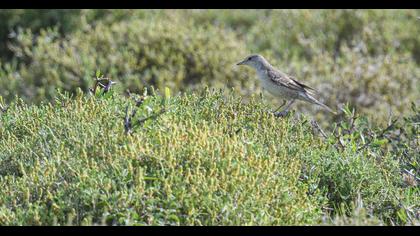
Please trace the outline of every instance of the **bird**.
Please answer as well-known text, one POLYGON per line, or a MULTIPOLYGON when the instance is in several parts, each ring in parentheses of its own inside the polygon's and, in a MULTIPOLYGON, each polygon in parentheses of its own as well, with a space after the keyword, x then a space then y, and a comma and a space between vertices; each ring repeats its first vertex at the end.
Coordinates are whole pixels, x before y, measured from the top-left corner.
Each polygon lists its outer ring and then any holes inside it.
POLYGON ((336 115, 336 112, 313 97, 316 95, 316 90, 298 81, 293 77, 273 67, 262 55, 256 54, 252 54, 247 57, 235 65, 244 65, 249 66, 255 69, 263 88, 276 97, 283 99, 283 103, 273 112, 277 116, 286 116, 288 113, 291 106, 296 100, 300 100, 321 106, 321 107, 330 112, 336 115), (285 105, 286 103, 286 108, 280 112, 276 112, 285 105))

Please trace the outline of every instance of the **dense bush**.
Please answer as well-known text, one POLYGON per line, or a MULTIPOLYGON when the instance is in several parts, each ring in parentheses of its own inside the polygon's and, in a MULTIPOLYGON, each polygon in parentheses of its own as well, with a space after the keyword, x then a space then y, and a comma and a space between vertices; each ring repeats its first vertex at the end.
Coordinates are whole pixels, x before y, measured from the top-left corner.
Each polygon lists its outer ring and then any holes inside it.
POLYGON ((50 27, 58 27, 62 33, 69 32, 75 28, 81 23, 80 10, 52 10, 30 9, 2 9, 0 12, 0 55, 4 58, 12 53, 7 50, 7 45, 17 32, 19 28, 23 29, 28 28, 37 33, 40 29, 50 27))
POLYGON ((420 59, 420 39, 414 36, 420 33, 418 18, 419 10, 210 10, 206 11, 200 10, 187 11, 186 16, 195 19, 196 24, 210 23, 234 30, 245 39, 252 50, 260 52, 266 50, 274 52, 275 56, 281 59, 290 59, 296 57, 302 60, 317 60, 317 54, 328 51, 338 57, 342 55, 340 48, 344 46, 354 47, 363 42, 370 55, 381 55, 391 53, 409 53, 418 63, 420 59))
MULTIPOLYGON (((53 30, 41 30, 39 37, 31 31, 23 31, 17 35, 12 48, 16 61, 12 63, 4 62, 0 74, 1 95, 10 100, 18 93, 29 101, 52 100, 57 88, 74 91, 80 86, 85 92, 91 79, 97 69, 123 84, 123 90, 139 91, 144 87, 153 86, 160 88, 167 86, 177 90, 195 89, 207 85, 217 87, 236 87, 243 94, 259 93, 258 82, 250 70, 233 67, 234 63, 250 53, 260 53, 267 57, 274 65, 320 91, 319 99, 337 110, 344 103, 348 103, 376 121, 385 122, 388 114, 403 114, 408 112, 411 102, 419 102, 420 76, 419 62, 420 40, 416 35, 420 33, 416 16, 418 11, 410 10, 217 10, 82 10, 79 16, 82 20, 65 37, 53 30)), ((313 113, 319 108, 301 103, 297 105, 299 110, 313 113)), ((332 117, 319 113, 318 118, 328 123, 332 117)), ((273 107, 281 102, 273 99, 273 107)))
MULTIPOLYGON (((198 24, 211 22, 225 28, 233 29, 246 43, 248 50, 263 54, 280 69, 311 85, 320 91, 322 101, 333 107, 337 107, 344 103, 348 103, 355 107, 363 113, 368 114, 377 121, 385 121, 390 112, 394 114, 400 114, 409 111, 410 101, 420 102, 420 71, 419 67, 420 57, 420 38, 415 36, 420 34, 419 22, 416 17, 420 14, 419 10, 261 10, 257 11, 243 10, 233 10, 219 11, 190 11, 188 16, 195 19, 198 24)), ((312 110, 317 108, 305 105, 300 110, 312 110)))
POLYGON ((154 14, 154 11, 142 11, 115 9, 111 10, 103 9, 81 9, 2 9, 0 12, 0 58, 9 59, 13 55, 8 46, 19 31, 23 29, 30 29, 34 34, 38 34, 41 29, 52 28, 57 28, 58 32, 62 35, 85 28, 88 25, 94 25, 97 20, 100 20, 109 23, 114 22, 133 17, 143 17, 149 13, 154 14))
MULTIPOLYGON (((50 224, 54 223, 65 224, 73 214, 73 224, 90 223, 124 224, 192 224, 196 225, 229 224, 313 224, 321 212, 313 197, 305 194, 307 186, 298 183, 300 164, 298 158, 290 158, 285 150, 275 142, 271 139, 274 129, 257 134, 259 124, 249 121, 260 120, 262 126, 268 126, 275 120, 265 112, 252 112, 257 103, 246 107, 231 99, 227 100, 216 94, 212 96, 206 94, 201 96, 193 95, 180 96, 165 102, 168 111, 155 120, 150 120, 128 137, 124 132, 123 125, 124 107, 131 102, 125 99, 97 100, 93 98, 60 99, 55 105, 44 105, 40 108, 21 104, 12 106, 1 118, 1 148, 10 147, 1 154, 1 186, 8 186, 1 193, 1 224, 50 224), (243 124, 247 126, 237 135, 233 133, 243 124)), ((154 110, 160 110, 162 97, 149 97, 137 115, 146 117, 154 110)), ((312 137, 302 129, 290 130, 292 138, 301 137, 308 141, 312 137)), ((293 156, 305 155, 305 150, 293 150, 293 156)), ((291 125, 280 121, 275 129, 291 125)), ((314 140, 317 146, 320 141, 314 140)))
MULTIPOLYGON (((184 225, 214 225, 367 224, 420 224, 419 155, 420 48, 418 10, 114 10, 0 10, 0 19, 0 119, 0 225, 32 224, 37 225, 53 224, 184 225), (337 117, 323 112, 317 113, 318 122, 328 125, 327 134, 317 131, 315 124, 304 115, 276 119, 268 110, 281 102, 269 96, 258 97, 260 91, 254 71, 233 65, 250 53, 261 53, 278 68, 320 91, 319 99, 341 113, 337 117), (85 96, 82 91, 89 91, 98 72, 118 82, 106 95, 85 96), (136 101, 119 95, 127 91, 142 92, 145 87, 150 94, 136 101), (160 89, 167 88, 164 96, 156 95, 151 87, 160 89), (225 89, 218 92, 203 91, 206 86, 225 89), (409 114, 405 119, 392 120, 392 115, 409 114), (170 97, 170 92, 196 90, 170 97), (65 90, 74 96, 64 95, 58 90, 65 90), (133 117, 127 118, 132 111, 137 111, 133 117)), ((313 113, 320 108, 299 102, 298 111, 313 113)))
MULTIPOLYGON (((317 60, 309 65, 304 65, 300 62, 296 61, 289 63, 278 63, 289 67, 293 71, 292 74, 298 74, 301 79, 309 84, 314 84, 321 95, 320 96, 325 103, 337 109, 343 104, 347 103, 354 107, 360 112, 369 116, 373 121, 385 123, 390 115, 399 115, 409 112, 411 102, 416 101, 420 101, 420 96, 419 92, 420 86, 420 67, 407 55, 396 54, 373 56, 369 56, 365 50, 358 48, 352 48, 344 47, 341 49, 343 55, 335 59, 328 53, 320 54, 317 60)), ((305 105, 304 108, 306 110, 319 108, 305 105)))
MULTIPOLYGON (((13 49, 15 54, 22 62, 12 74, 8 73, 3 74, 1 83, 9 92, 17 92, 32 101, 40 101, 46 98, 52 100, 58 87, 73 92, 79 87, 86 91, 94 76, 96 70, 124 85, 120 87, 136 92, 145 87, 154 86, 158 88, 168 87, 178 90, 185 90, 189 88, 201 88, 205 86, 222 87, 243 87, 247 84, 254 84, 255 80, 243 82, 234 66, 236 61, 245 56, 243 43, 236 38, 234 34, 211 26, 193 27, 190 23, 173 19, 167 20, 139 20, 117 23, 109 25, 100 23, 94 28, 75 32, 62 39, 54 30, 42 31, 38 37, 34 37, 30 31, 18 35, 18 43, 13 49)), ((4 96, 9 98, 12 94, 3 91, 4 96)))
POLYGON ((172 97, 146 96, 142 104, 117 96, 89 97, 78 95, 73 99, 60 95, 55 104, 29 106, 20 101, 12 104, 0 118, 0 178, 1 192, 0 223, 4 225, 35 224, 116 224, 123 225, 140 224, 203 225, 259 225, 322 224, 326 216, 352 217, 352 211, 341 211, 356 201, 366 213, 362 220, 384 224, 414 224, 415 218, 404 222, 399 216, 418 210, 418 189, 412 186, 404 187, 399 167, 399 159, 375 145, 367 145, 365 150, 358 152, 359 139, 343 136, 339 139, 346 143, 342 150, 336 148, 332 136, 325 140, 312 134, 310 122, 304 117, 279 119, 270 114, 260 99, 254 98, 246 105, 236 96, 223 97, 219 92, 204 92, 200 94, 185 94, 172 97), (124 118, 127 105, 129 112, 138 108, 134 120, 148 117, 165 107, 166 112, 152 119, 147 119, 128 134, 124 132, 124 118))

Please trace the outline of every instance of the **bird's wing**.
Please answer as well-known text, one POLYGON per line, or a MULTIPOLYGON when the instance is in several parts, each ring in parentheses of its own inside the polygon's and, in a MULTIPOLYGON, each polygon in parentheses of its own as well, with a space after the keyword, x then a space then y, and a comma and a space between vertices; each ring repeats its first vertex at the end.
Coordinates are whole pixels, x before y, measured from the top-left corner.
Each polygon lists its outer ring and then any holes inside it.
POLYGON ((306 85, 299 82, 293 77, 292 77, 280 72, 272 70, 268 70, 268 75, 271 80, 271 81, 280 86, 283 86, 288 88, 289 89, 301 92, 307 92, 311 93, 312 92, 307 89, 311 90, 315 91, 316 90, 306 85))
POLYGON ((311 87, 308 86, 298 81, 293 77, 290 76, 290 79, 294 81, 295 83, 299 85, 305 89, 308 89, 313 91, 316 92, 316 90, 311 87))

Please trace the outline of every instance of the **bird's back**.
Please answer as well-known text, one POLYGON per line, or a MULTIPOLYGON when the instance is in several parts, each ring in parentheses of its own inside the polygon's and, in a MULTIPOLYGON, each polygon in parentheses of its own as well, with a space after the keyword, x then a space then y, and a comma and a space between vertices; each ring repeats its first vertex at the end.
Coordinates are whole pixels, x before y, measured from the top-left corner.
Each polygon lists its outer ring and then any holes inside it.
POLYGON ((276 96, 280 97, 284 99, 299 99, 301 93, 311 93, 305 88, 308 87, 296 81, 286 74, 278 70, 273 69, 269 68, 258 72, 258 74, 262 83, 262 86, 272 94, 276 96))

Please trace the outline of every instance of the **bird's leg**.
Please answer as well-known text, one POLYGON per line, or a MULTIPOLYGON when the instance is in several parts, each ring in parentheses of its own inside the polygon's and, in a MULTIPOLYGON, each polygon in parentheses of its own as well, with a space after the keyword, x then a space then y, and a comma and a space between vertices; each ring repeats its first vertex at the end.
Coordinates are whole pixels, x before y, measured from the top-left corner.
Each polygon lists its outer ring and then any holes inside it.
POLYGON ((276 111, 275 116, 279 117, 283 117, 287 115, 289 111, 290 106, 295 102, 295 99, 290 100, 287 104, 286 107, 283 111, 279 112, 277 112, 276 111))
POLYGON ((275 113, 279 110, 286 104, 286 100, 283 100, 283 103, 273 112, 275 113))

